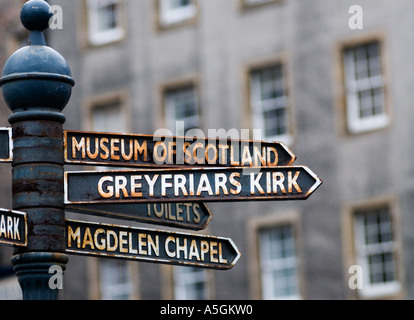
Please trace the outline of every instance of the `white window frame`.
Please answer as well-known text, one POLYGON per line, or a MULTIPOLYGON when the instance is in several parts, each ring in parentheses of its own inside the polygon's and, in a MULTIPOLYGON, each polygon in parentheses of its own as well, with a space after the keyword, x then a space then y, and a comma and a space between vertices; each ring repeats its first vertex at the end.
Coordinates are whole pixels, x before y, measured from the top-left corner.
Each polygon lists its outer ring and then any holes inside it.
POLYGON ((174 134, 179 136, 183 136, 187 134, 191 134, 191 129, 187 133, 187 128, 192 128, 199 129, 201 125, 201 118, 197 92, 196 86, 191 84, 191 85, 181 87, 173 88, 168 89, 164 91, 164 101, 165 117, 165 121, 167 128, 174 134), (193 115, 188 117, 178 118, 176 115, 176 110, 177 106, 175 102, 175 94, 181 94, 186 91, 191 92, 195 103, 194 108, 198 112, 193 115))
POLYGON ((350 47, 344 48, 343 53, 345 83, 346 97, 346 108, 347 124, 349 132, 356 134, 383 128, 390 124, 390 119, 387 113, 387 106, 385 94, 385 86, 382 56, 382 43, 379 41, 372 41, 350 47), (381 74, 379 75, 358 79, 355 78, 355 62, 353 54, 349 50, 354 50, 359 47, 368 45, 371 44, 377 44, 379 53, 378 60, 381 67, 381 74), (382 94, 382 102, 383 112, 379 114, 368 116, 370 117, 360 117, 360 106, 359 95, 361 92, 374 89, 380 89, 382 94))
POLYGON ((249 74, 251 98, 250 99, 252 113, 253 139, 258 140, 282 141, 286 144, 291 144, 293 140, 291 134, 290 135, 289 105, 287 93, 287 85, 285 77, 285 67, 282 63, 261 68, 250 70, 249 74), (284 95, 276 98, 264 100, 261 99, 261 82, 258 73, 273 68, 281 68, 282 76, 279 80, 283 82, 284 95), (267 136, 265 130, 264 112, 273 109, 285 109, 285 122, 286 132, 282 134, 267 136))
POLYGON ((126 300, 130 299, 134 293, 134 288, 132 279, 131 268, 131 264, 126 261, 122 260, 108 259, 101 259, 100 262, 100 280, 101 300, 120 300, 124 296, 126 300), (119 283, 119 279, 114 274, 118 275, 123 272, 125 277, 120 280, 124 280, 119 283))
POLYGON ((159 0, 159 22, 161 26, 166 27, 177 24, 185 22, 194 18, 197 13, 197 9, 196 0, 190 0, 191 3, 189 5, 178 7, 173 7, 173 2, 178 0, 159 0))
POLYGON ((105 132, 111 132, 124 133, 126 128, 126 117, 123 106, 121 101, 107 101, 109 102, 98 103, 94 105, 91 109, 91 117, 92 127, 94 131, 105 132))
POLYGON ((88 30, 89 42, 91 45, 98 46, 118 41, 124 37, 125 33, 123 23, 124 15, 122 6, 124 5, 122 0, 87 0, 88 12, 88 30), (100 22, 99 9, 112 4, 116 4, 118 9, 117 13, 117 17, 118 25, 114 28, 103 30, 100 29, 100 22))
MULTIPOLYGON (((262 296, 264 300, 297 300, 301 299, 300 293, 299 274, 299 265, 297 256, 298 256, 295 234, 295 230, 293 224, 285 224, 281 225, 277 225, 270 228, 263 229, 259 231, 259 242, 260 270, 262 289, 262 296), (293 248, 294 256, 275 259, 271 259, 268 254, 270 252, 272 244, 270 242, 269 233, 276 229, 290 227, 292 231, 292 239, 284 239, 284 241, 292 241, 291 245, 293 248), (275 296, 274 294, 273 279, 275 272, 285 269, 286 268, 295 268, 295 286, 297 290, 296 294, 275 296)), ((288 279, 281 279, 281 281, 285 281, 288 279)))
POLYGON ((392 241, 386 242, 366 244, 365 239, 366 238, 364 220, 364 215, 371 210, 356 210, 354 213, 354 229, 356 260, 357 265, 361 266, 362 270, 362 289, 358 289, 358 295, 362 298, 379 298, 393 295, 397 293, 401 290, 401 284, 399 280, 396 241, 394 232, 392 212, 390 207, 385 206, 380 208, 388 209, 388 213, 390 216, 390 226, 393 237, 392 241), (396 279, 393 281, 377 283, 372 284, 369 280, 370 278, 370 272, 368 258, 369 260, 369 255, 378 254, 383 253, 392 253, 396 279))
POLYGON ((194 296, 192 290, 191 292, 191 287, 197 284, 203 284, 203 293, 204 299, 209 299, 210 295, 208 271, 204 269, 193 267, 176 266, 173 268, 174 290, 174 298, 177 300, 199 300, 201 297, 194 296))

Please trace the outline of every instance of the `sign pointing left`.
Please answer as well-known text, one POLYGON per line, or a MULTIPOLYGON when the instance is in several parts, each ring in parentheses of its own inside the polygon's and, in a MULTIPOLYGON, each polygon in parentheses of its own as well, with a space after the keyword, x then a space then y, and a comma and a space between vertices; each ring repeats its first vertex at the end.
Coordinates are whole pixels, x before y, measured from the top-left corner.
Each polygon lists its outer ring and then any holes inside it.
POLYGON ((26 213, 12 210, 0 209, 0 243, 7 244, 7 245, 26 246, 27 244, 27 226, 26 213))
POLYGON ((13 155, 12 154, 12 129, 10 128, 0 128, 0 162, 12 162, 13 155))

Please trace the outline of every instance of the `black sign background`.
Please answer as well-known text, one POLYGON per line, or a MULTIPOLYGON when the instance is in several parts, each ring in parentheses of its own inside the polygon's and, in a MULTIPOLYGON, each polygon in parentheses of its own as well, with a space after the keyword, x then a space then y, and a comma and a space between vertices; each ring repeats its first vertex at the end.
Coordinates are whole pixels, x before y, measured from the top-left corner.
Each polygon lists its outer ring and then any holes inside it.
POLYGON ((249 140, 232 140, 228 139, 164 136, 157 136, 134 134, 123 134, 91 132, 65 131, 65 164, 83 164, 92 165, 146 167, 150 166, 171 167, 191 167, 250 166, 245 160, 242 165, 244 147, 248 147, 251 157, 259 161, 254 150, 259 150, 262 156, 268 155, 268 162, 257 166, 289 166, 295 161, 296 157, 284 143, 249 140), (126 155, 131 155, 130 145, 135 146, 135 141, 140 146, 146 145, 146 160, 143 154, 136 152, 128 161, 122 155, 122 149, 126 155), (204 163, 193 161, 186 163, 185 159, 186 155, 182 151, 184 143, 192 145, 188 148, 188 154, 192 160, 196 157, 204 159, 204 163), (226 161, 219 160, 208 163, 205 156, 206 152, 210 154, 209 159, 213 159, 214 149, 217 153, 217 157, 226 161), (156 149, 161 156, 166 151, 165 160, 161 162, 153 155, 156 149), (165 142, 166 149, 155 147, 158 142, 165 142), (82 145, 81 150, 77 150, 78 145, 82 145), (278 154, 276 160, 273 150, 278 154), (105 154, 104 158, 98 155, 101 154, 105 154), (272 152, 267 153, 270 147, 272 152), (76 146, 72 141, 76 140, 76 146), (212 149, 208 148, 211 143, 212 149), (175 151, 173 153, 173 143, 175 151), (219 145, 223 146, 220 150, 219 145))
POLYGON ((66 227, 67 245, 66 252, 71 254, 98 256, 112 258, 169 264, 184 265, 189 265, 217 269, 228 269, 232 268, 239 258, 240 254, 237 248, 234 244, 231 239, 225 238, 163 231, 140 228, 135 228, 70 220, 66 220, 66 227), (124 240, 126 241, 122 247, 126 250, 121 251, 120 237, 118 237, 118 243, 116 250, 110 251, 103 249, 97 249, 96 241, 101 244, 106 240, 106 246, 110 242, 110 246, 114 246, 114 241, 108 241, 106 237, 110 231, 119 235, 121 231, 125 235, 124 240), (209 251, 202 256, 200 251, 198 251, 199 259, 196 259, 196 254, 187 254, 186 260, 184 251, 189 252, 191 242, 199 248, 202 241, 214 244, 213 248, 214 252, 209 251), (145 244, 142 248, 146 254, 140 254, 138 250, 138 242, 139 234, 143 235, 143 239, 145 239, 145 244), (151 237, 152 241, 158 237, 159 248, 158 255, 151 247, 149 239, 151 237), (79 246, 71 236, 75 231, 79 231, 79 246), (171 240, 172 238, 176 241, 180 241, 181 250, 177 249, 178 245, 171 240), (167 249, 171 252, 176 253, 174 257, 168 256, 167 249), (88 227, 90 238, 85 237, 85 232, 88 227), (187 239, 187 246, 183 246, 183 239, 187 239), (85 238, 89 239, 89 244, 85 246, 85 238), (139 253, 131 253, 131 248, 139 253), (166 238, 172 237, 169 242, 166 238), (73 231, 69 233, 69 227, 73 231), (96 235, 98 228, 100 232, 96 235))
POLYGON ((261 168, 248 173, 250 169, 235 168, 174 169, 94 172, 65 172, 65 204, 95 203, 160 202, 209 202, 234 201, 273 200, 306 200, 322 182, 309 168, 301 166, 261 168), (104 197, 99 193, 98 184, 104 189, 109 190, 106 182, 102 183, 104 179, 116 181, 118 176, 122 178, 129 184, 132 177, 141 176, 142 187, 139 191, 143 194, 139 197, 132 197, 130 192, 126 198, 123 192, 119 192, 119 196, 104 197), (186 196, 174 194, 174 175, 185 176, 188 182, 192 176, 194 189, 193 194, 188 193, 186 196), (211 195, 204 191, 197 195, 196 191, 200 185, 206 186, 207 179, 211 190, 216 190, 215 179, 215 174, 223 174, 227 179, 227 195, 222 188, 218 188, 220 194, 211 195), (145 182, 144 175, 154 180, 158 174, 158 182, 162 176, 173 177, 168 181, 173 186, 166 188, 165 195, 162 194, 160 183, 154 186, 154 195, 150 196, 150 191, 145 182), (278 184, 274 183, 273 174, 283 177, 283 192, 278 184), (205 183, 200 183, 202 177, 205 183), (259 178, 256 183, 252 180, 259 178), (301 192, 298 192, 298 185, 301 192))
POLYGON ((111 218, 136 221, 141 222, 195 230, 202 230, 206 228, 212 217, 212 215, 205 203, 180 203, 155 203, 151 204, 141 203, 124 203, 110 204, 111 203, 100 204, 65 205, 66 210, 84 214, 99 216, 105 216, 111 218), (148 214, 148 206, 150 206, 150 217, 148 214))

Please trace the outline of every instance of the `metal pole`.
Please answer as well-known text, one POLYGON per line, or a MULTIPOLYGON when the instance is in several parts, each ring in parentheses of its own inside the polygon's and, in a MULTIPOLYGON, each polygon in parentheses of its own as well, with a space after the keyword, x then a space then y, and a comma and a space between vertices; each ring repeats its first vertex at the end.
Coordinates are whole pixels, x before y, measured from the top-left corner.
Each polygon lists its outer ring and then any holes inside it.
POLYGON ((28 225, 28 246, 23 248, 16 248, 12 260, 15 272, 23 292, 23 299, 28 300, 57 300, 59 291, 50 282, 55 270, 64 270, 68 260, 65 250, 65 237, 63 145, 63 124, 66 118, 61 112, 68 103, 74 83, 70 70, 64 58, 57 52, 46 45, 43 31, 47 29, 52 15, 49 4, 42 0, 32 0, 25 3, 21 12, 21 21, 30 32, 31 45, 18 50, 8 59, 3 70, 3 76, 0 80, 5 101, 13 113, 8 117, 13 129, 13 165, 12 182, 13 208, 27 213, 28 225))

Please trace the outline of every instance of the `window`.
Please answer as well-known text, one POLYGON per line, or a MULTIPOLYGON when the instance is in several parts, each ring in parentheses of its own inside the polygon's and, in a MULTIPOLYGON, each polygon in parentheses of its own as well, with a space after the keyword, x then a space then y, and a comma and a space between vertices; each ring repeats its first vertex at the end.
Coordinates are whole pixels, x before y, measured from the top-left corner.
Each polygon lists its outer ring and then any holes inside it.
POLYGON ((292 141, 289 132, 289 124, 288 101, 283 66, 278 64, 277 66, 270 67, 252 71, 250 74, 251 100, 251 105, 253 116, 253 130, 261 129, 261 135, 254 136, 254 139, 261 140, 261 139, 272 140, 280 140, 288 144, 292 141))
POLYGON ((389 124, 389 117, 387 113, 385 101, 383 69, 381 59, 381 47, 379 42, 375 41, 361 45, 345 48, 343 52, 345 78, 347 117, 347 122, 348 130, 352 133, 359 133, 384 127, 389 124))
POLYGON ((177 24, 185 22, 190 21, 195 18, 197 10, 196 7, 196 0, 159 0, 159 14, 160 24, 162 27, 166 27, 177 24))
POLYGON ((165 90, 165 107, 166 127, 177 135, 183 136, 190 130, 200 128, 201 122, 197 94, 195 87, 191 84, 190 86, 174 89, 165 90))
POLYGON ((134 291, 133 288, 130 270, 130 265, 125 261, 121 260, 105 259, 100 262, 100 278, 101 298, 104 300, 126 300, 130 299, 134 291))
POLYGON ((362 267, 363 272, 362 276, 363 288, 358 291, 362 297, 367 298, 377 297, 394 294, 400 290, 400 284, 398 277, 396 255, 396 244, 392 218, 389 206, 382 206, 374 209, 362 210, 357 210, 354 212, 355 234, 355 247, 357 264, 362 267))
POLYGON ((288 224, 274 227, 270 229, 261 229, 259 237, 261 278, 262 288, 262 295, 263 299, 300 299, 299 290, 298 265, 294 231, 292 225, 288 224))
POLYGON ((176 266, 178 267, 174 267, 174 291, 176 300, 204 300, 209 299, 208 279, 208 275, 206 270, 201 268, 191 267, 180 267, 176 266))
POLYGON ((90 44, 98 46, 120 40, 124 35, 123 21, 122 0, 88 0, 88 13, 89 21, 88 32, 90 44))
POLYGON ((116 100, 112 101, 108 101, 107 103, 100 103, 93 106, 92 111, 92 127, 94 131, 109 132, 118 132, 120 133, 125 132, 125 116, 122 110, 121 103, 116 100))

